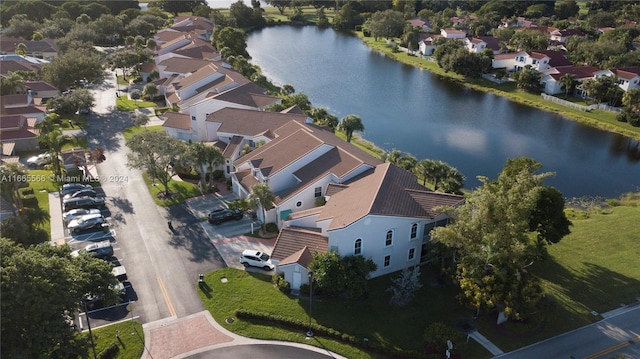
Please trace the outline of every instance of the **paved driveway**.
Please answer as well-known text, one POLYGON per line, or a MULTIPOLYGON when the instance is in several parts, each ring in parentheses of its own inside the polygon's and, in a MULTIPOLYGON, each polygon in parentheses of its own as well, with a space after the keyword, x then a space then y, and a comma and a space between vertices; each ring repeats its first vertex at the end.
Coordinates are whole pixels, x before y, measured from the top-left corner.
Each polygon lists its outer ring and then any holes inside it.
MULTIPOLYGON (((245 235, 259 229, 260 223, 249 218, 245 214, 244 218, 238 221, 231 221, 218 225, 213 225, 204 220, 210 211, 221 208, 226 208, 227 204, 237 199, 236 194, 229 193, 224 195, 212 194, 189 199, 186 202, 189 209, 196 218, 202 219, 199 224, 205 232, 209 239, 225 262, 228 267, 239 268, 243 268, 239 261, 241 252, 246 249, 252 249, 267 253, 271 255, 275 239, 261 239, 245 235)), ((264 269, 251 268, 248 270, 264 272, 264 269)))

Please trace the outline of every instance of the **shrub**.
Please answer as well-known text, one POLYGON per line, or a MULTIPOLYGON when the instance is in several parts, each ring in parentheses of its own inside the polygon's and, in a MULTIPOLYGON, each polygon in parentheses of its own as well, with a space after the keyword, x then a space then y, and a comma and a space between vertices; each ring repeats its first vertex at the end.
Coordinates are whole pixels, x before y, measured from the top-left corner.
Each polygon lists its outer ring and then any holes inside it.
POLYGON ((38 201, 34 194, 30 194, 32 195, 27 195, 23 197, 22 202, 24 206, 29 207, 34 207, 38 205, 38 201))
POLYGON ((272 276, 272 281, 276 286, 276 288, 285 294, 290 294, 291 290, 291 287, 289 282, 285 280, 284 275, 280 273, 277 273, 272 276))
POLYGON ((20 190, 21 195, 25 197, 28 195, 33 195, 34 193, 34 192, 33 188, 29 187, 28 187, 20 190))
POLYGON ((447 341, 450 340, 454 343, 461 343, 464 339, 463 334, 447 324, 440 322, 434 322, 425 329, 423 336, 424 346, 435 348, 438 352, 442 351, 443 353, 447 348, 447 341))
POLYGON ((274 223, 267 223, 265 227, 265 228, 267 232, 274 233, 278 232, 278 228, 276 224, 274 223))
POLYGON ((212 174, 214 180, 216 180, 220 181, 225 179, 225 175, 223 171, 221 170, 215 170, 212 174))
POLYGON ((300 294, 305 295, 309 295, 310 293, 310 289, 309 284, 302 284, 300 287, 299 292, 300 290, 300 294))
POLYGON ((317 207, 324 206, 326 204, 326 200, 325 197, 321 196, 322 197, 317 197, 315 200, 315 206, 317 207))
POLYGON ((96 358, 99 359, 111 359, 116 357, 119 351, 119 346, 114 342, 113 342, 98 354, 96 358))

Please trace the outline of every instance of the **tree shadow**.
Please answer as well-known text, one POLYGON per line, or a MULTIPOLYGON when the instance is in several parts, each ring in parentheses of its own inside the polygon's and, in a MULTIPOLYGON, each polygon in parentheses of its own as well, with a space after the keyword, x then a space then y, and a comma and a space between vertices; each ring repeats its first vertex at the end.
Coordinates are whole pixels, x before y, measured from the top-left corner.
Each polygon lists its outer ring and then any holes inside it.
POLYGON ((191 254, 189 261, 200 263, 208 261, 224 262, 221 256, 215 247, 210 242, 207 235, 199 224, 197 219, 189 212, 184 204, 181 204, 168 207, 168 214, 174 229, 169 244, 174 247, 178 248, 182 248, 186 250, 191 254))
POLYGON ((115 207, 118 208, 121 212, 129 214, 134 214, 135 212, 132 203, 128 199, 119 197, 109 197, 110 204, 115 207))
POLYGON ((107 114, 93 114, 90 120, 86 120, 85 128, 88 134, 87 139, 91 148, 102 147, 108 152, 114 152, 120 149, 122 145, 118 138, 126 128, 133 126, 134 122, 130 112, 118 111, 114 111, 107 114))

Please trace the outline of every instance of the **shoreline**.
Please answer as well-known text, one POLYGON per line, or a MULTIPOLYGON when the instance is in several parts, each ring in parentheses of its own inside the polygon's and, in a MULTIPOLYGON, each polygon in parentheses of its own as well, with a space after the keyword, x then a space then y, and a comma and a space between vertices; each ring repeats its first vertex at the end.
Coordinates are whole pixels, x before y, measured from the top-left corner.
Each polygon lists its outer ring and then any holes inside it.
POLYGON ((458 74, 443 72, 435 62, 433 67, 418 64, 422 61, 425 65, 430 61, 417 56, 409 55, 404 52, 393 52, 383 40, 376 41, 370 37, 365 37, 361 31, 350 31, 353 35, 357 37, 371 50, 381 53, 395 61, 427 71, 436 76, 440 76, 454 82, 471 89, 500 96, 517 103, 544 111, 554 113, 567 119, 595 128, 605 131, 615 133, 640 142, 640 128, 615 120, 616 114, 601 110, 595 110, 591 112, 582 112, 548 101, 543 100, 541 96, 518 90, 511 92, 498 88, 500 85, 481 78, 475 79, 466 78, 458 74), (596 117, 603 117, 603 120, 596 117))

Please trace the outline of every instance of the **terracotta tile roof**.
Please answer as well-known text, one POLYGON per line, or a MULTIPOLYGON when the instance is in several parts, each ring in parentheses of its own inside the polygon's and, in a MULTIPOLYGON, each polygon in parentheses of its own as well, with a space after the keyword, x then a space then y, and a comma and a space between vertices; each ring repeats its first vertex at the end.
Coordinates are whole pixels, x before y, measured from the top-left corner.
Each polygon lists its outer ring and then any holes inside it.
POLYGON ((46 82, 42 81, 25 81, 25 84, 26 88, 35 91, 45 91, 58 90, 56 87, 46 82))
POLYGON ((494 60, 499 60, 514 59, 520 53, 504 53, 502 54, 498 54, 494 55, 494 60))
POLYGON ((32 139, 38 137, 39 133, 39 130, 27 127, 23 127, 17 130, 5 131, 0 131, 0 141, 14 141, 28 139, 32 139))
POLYGON ((184 114, 176 112, 165 112, 162 117, 166 119, 162 126, 165 127, 178 129, 185 130, 191 130, 190 116, 188 114, 184 114))
POLYGON ((555 67, 556 72, 549 75, 556 80, 559 80, 563 75, 568 74, 574 75, 576 79, 581 79, 592 78, 595 72, 602 71, 603 69, 593 66, 566 66, 562 67, 555 67))
POLYGON ((2 60, 0 63, 0 74, 6 75, 10 72, 25 71, 32 71, 36 73, 40 73, 41 69, 41 65, 27 62, 11 60, 2 60))
POLYGON ((550 58, 549 63, 549 67, 556 67, 573 65, 565 56, 565 52, 550 50, 537 50, 533 51, 526 52, 531 58, 541 59, 545 57, 545 56, 550 58))
POLYGON ((5 130, 18 129, 22 127, 26 124, 26 117, 21 115, 9 115, 7 116, 2 116, 1 118, 0 125, 0 129, 5 130))
MULTIPOLYGON (((4 156, 0 156, 0 162, 3 163, 19 163, 19 156, 6 156, 2 155, 4 156)), ((3 145, 7 143, 11 143, 9 142, 4 142, 3 145)))
POLYGON ((185 34, 182 32, 174 29, 168 28, 160 30, 153 36, 157 43, 158 42, 169 42, 175 40, 176 38, 183 37, 185 34))
POLYGON ((8 95, 0 96, 0 106, 3 108, 22 106, 25 106, 29 104, 28 94, 14 94, 8 95))
POLYGON ((390 163, 384 163, 354 179, 347 188, 333 195, 326 204, 318 220, 332 220, 328 230, 344 228, 367 215, 377 215, 422 218, 433 218, 438 214, 434 208, 444 205, 455 206, 465 201, 462 196, 433 192, 418 184, 415 175, 390 163))
POLYGON ((306 116, 291 114, 285 114, 274 112, 270 112, 226 107, 208 115, 206 121, 220 123, 220 126, 216 132, 250 136, 257 136, 261 134, 268 134, 271 129, 275 129, 282 126, 291 121, 305 122, 306 116))
POLYGON ((287 216, 287 220, 302 218, 309 216, 319 215, 322 211, 322 207, 313 207, 308 209, 294 212, 292 212, 287 216))
POLYGON ((621 68, 617 69, 613 70, 613 71, 618 77, 626 79, 631 79, 635 77, 640 76, 640 66, 634 66, 632 67, 621 68))
POLYGON ((12 156, 14 153, 15 147, 15 143, 13 142, 3 142, 1 148, 2 152, 2 156, 12 156))
MULTIPOLYGON (((302 250, 306 247, 310 255, 316 252, 321 253, 326 253, 328 249, 328 238, 323 236, 318 232, 307 229, 295 227, 286 227, 281 230, 276 241, 272 252, 271 257, 278 260, 284 260, 302 250)), ((298 256, 298 260, 302 256, 301 252, 298 256)))
POLYGON ((267 95, 264 89, 252 82, 247 82, 224 92, 211 96, 209 97, 218 100, 249 106, 256 108, 262 108, 277 102, 281 100, 278 97, 267 95))

